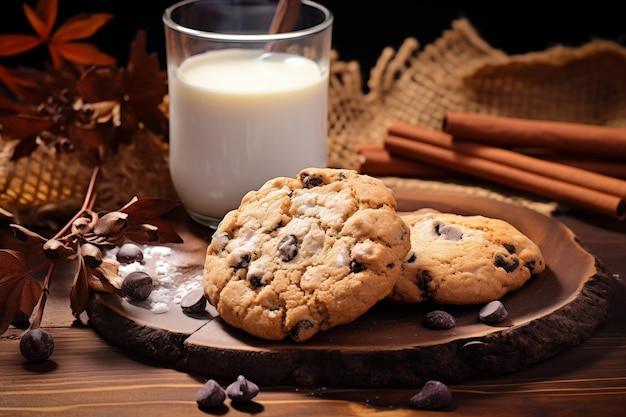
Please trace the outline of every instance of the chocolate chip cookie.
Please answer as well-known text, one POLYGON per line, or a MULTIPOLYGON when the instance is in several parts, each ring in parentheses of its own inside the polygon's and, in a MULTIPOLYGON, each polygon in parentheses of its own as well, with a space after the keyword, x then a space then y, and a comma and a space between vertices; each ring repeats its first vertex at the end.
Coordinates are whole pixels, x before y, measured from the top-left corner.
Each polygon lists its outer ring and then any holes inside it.
POLYGON ((295 178, 275 178, 265 183, 261 188, 246 195, 238 208, 228 213, 218 226, 208 247, 203 278, 205 295, 226 322, 253 335, 270 340, 292 339, 299 342, 309 339, 319 331, 351 322, 390 294, 397 281, 403 260, 410 248, 409 230, 396 211, 396 202, 393 192, 378 179, 349 170, 324 168, 303 169, 295 178))
POLYGON ((545 269, 545 263, 540 248, 528 237, 504 220, 479 216, 466 216, 449 213, 441 213, 434 210, 426 210, 421 212, 403 213, 402 217, 410 230, 412 247, 403 263, 399 280, 389 299, 400 302, 419 302, 429 300, 442 304, 456 304, 463 305, 484 303, 498 299, 507 293, 521 287, 534 274, 538 274, 545 269))

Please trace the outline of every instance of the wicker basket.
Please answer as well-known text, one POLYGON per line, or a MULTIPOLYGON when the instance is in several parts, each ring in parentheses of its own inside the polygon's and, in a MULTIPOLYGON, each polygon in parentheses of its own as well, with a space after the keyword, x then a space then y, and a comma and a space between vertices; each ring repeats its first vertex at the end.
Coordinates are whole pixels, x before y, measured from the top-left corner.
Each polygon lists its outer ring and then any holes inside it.
MULTIPOLYGON (((421 49, 417 39, 408 38, 397 51, 387 48, 383 50, 368 80, 368 93, 364 91, 358 62, 342 62, 335 53, 331 68, 329 104, 328 166, 356 169, 356 146, 363 143, 382 143, 388 121, 395 119, 439 130, 446 111, 464 111, 536 119, 555 120, 626 127, 626 49, 612 42, 597 40, 576 48, 554 47, 545 51, 510 56, 492 47, 480 37, 467 20, 459 19, 437 40, 421 49)), ((9 161, 14 141, 0 141, 0 206, 14 216, 13 221, 24 224, 49 225, 74 213, 80 207, 91 172, 91 164, 72 154, 58 154, 52 149, 40 147, 31 155, 16 162, 9 161)), ((106 210, 119 208, 134 196, 176 198, 168 173, 168 145, 148 131, 139 131, 130 144, 108 159, 97 182, 98 204, 97 209, 106 210)))

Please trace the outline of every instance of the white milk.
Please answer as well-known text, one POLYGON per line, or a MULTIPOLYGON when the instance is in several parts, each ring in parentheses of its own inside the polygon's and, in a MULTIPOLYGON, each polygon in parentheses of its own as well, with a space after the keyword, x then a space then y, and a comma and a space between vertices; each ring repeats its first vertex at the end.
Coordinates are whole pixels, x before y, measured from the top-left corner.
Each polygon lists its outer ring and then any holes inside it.
POLYGON ((169 79, 170 121, 170 168, 173 181, 179 195, 189 210, 219 219, 228 211, 237 207, 246 192, 259 188, 266 180, 279 176, 294 177, 301 169, 314 166, 323 167, 326 163, 326 129, 328 82, 328 74, 321 74, 319 66, 311 60, 298 56, 254 50, 231 50, 211 52, 188 58, 169 79))

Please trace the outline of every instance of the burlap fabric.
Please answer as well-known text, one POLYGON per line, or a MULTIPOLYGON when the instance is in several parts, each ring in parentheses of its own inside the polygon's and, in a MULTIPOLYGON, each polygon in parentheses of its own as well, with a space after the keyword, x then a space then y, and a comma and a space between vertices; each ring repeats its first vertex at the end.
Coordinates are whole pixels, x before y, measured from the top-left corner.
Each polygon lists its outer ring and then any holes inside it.
MULTIPOLYGON (((612 42, 599 40, 574 48, 558 46, 543 51, 510 56, 492 47, 482 39, 467 20, 459 19, 434 42, 422 48, 416 39, 408 38, 397 51, 391 48, 384 48, 364 90, 358 62, 342 62, 336 53, 331 67, 329 108, 328 167, 357 168, 355 147, 362 143, 382 143, 388 121, 395 119, 439 130, 446 111, 465 111, 526 118, 580 122, 601 125, 626 126, 626 49, 612 42)), ((57 155, 54 150, 41 147, 29 157, 16 162, 9 161, 13 144, 6 140, 0 143, 0 206, 14 216, 14 221, 26 224, 44 224, 72 214, 80 207, 93 165, 78 155, 57 155)), ((98 209, 106 210, 118 208, 134 196, 176 198, 170 182, 167 167, 167 144, 148 132, 139 132, 131 144, 106 161, 97 184, 98 209)), ((460 183, 446 183, 416 179, 384 178, 390 186, 445 188, 520 201, 517 197, 506 196, 498 190, 460 183)), ((521 201, 541 211, 551 211, 556 207, 553 202, 522 196, 521 201)))

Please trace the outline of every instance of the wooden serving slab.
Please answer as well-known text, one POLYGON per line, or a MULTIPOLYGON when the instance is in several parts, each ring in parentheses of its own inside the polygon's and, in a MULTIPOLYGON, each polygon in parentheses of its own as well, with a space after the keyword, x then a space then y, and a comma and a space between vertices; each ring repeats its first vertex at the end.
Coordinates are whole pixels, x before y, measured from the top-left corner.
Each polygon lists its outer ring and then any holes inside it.
MULTIPOLYGON (((508 221, 536 242, 543 251, 547 266, 544 272, 528 281, 524 287, 501 298, 509 313, 507 321, 496 326, 486 324, 477 319, 481 306, 438 306, 428 303, 401 306, 381 303, 353 322, 317 334, 307 342, 267 341, 252 336, 223 322, 211 305, 196 318, 185 315, 179 305, 171 302, 167 313, 159 314, 110 294, 93 296, 87 311, 92 325, 102 336, 123 349, 177 368, 218 380, 231 381, 241 374, 260 385, 382 387, 417 386, 429 379, 453 382, 509 372, 537 362, 581 342, 608 318, 611 291, 610 278, 598 260, 584 249, 571 230, 552 218, 524 207, 455 192, 429 191, 413 191, 396 189, 400 211, 411 211, 425 207, 461 214, 479 214, 508 221), (434 309, 445 309, 457 319, 456 327, 446 330, 431 330, 422 325, 423 315, 434 309)), ((201 273, 205 250, 210 238, 210 232, 187 219, 179 226, 186 243, 174 249, 171 261, 185 264, 184 272, 179 278, 182 282, 201 273)))

